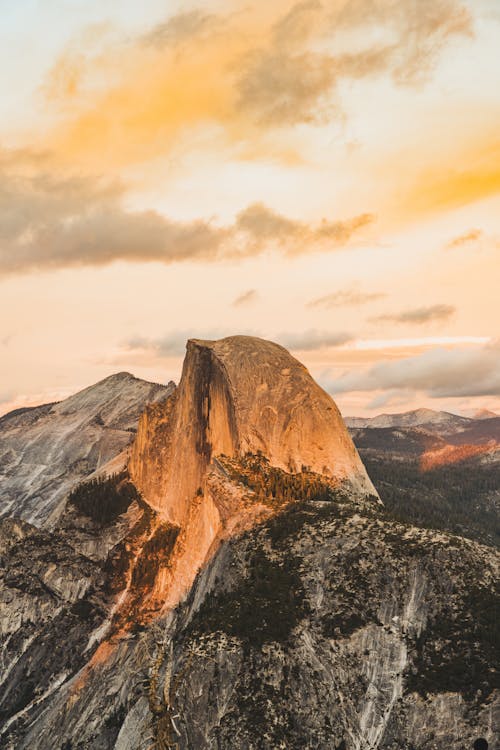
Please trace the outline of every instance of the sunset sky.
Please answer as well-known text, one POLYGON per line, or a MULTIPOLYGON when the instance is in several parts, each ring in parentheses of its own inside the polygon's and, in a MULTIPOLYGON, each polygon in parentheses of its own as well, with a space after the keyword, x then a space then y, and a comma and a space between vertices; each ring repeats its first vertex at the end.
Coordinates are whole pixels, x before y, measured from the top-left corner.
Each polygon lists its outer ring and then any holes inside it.
POLYGON ((16 407, 56 400, 119 370, 159 382, 179 379, 185 340, 248 333, 279 341, 305 363, 347 416, 428 407, 463 412, 477 408, 500 409, 500 2, 496 0, 349 0, 168 2, 164 0, 0 0, 0 414, 16 407))

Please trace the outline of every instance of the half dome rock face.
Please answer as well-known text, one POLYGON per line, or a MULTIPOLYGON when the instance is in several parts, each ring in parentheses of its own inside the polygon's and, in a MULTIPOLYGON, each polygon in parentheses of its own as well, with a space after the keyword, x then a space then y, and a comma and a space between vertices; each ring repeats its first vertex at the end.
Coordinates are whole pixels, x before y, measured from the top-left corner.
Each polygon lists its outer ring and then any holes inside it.
POLYGON ((279 345, 254 337, 235 336, 216 341, 189 340, 182 377, 176 393, 166 403, 150 407, 141 419, 129 466, 131 477, 148 502, 172 522, 182 525, 188 514, 193 497, 204 494, 217 457, 241 459, 249 454, 264 455, 271 466, 293 474, 306 470, 320 475, 333 484, 345 484, 362 495, 376 495, 335 403, 315 382, 305 367, 279 345))

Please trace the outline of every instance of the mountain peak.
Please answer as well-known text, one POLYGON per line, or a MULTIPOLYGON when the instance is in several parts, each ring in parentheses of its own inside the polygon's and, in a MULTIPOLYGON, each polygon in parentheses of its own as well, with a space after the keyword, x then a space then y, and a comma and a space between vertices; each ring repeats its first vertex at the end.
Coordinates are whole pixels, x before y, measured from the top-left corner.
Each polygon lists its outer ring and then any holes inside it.
POLYGON ((176 522, 182 522, 199 487, 203 487, 211 461, 219 455, 241 458, 248 454, 262 453, 272 465, 287 472, 299 472, 305 467, 334 481, 347 482, 364 494, 376 494, 333 400, 313 379, 305 367, 283 347, 270 341, 250 336, 232 336, 214 341, 190 339, 175 402, 146 415, 141 421, 130 465, 133 479, 150 504, 176 522))
POLYGON ((102 379, 100 382, 118 381, 123 380, 136 380, 137 378, 132 374, 127 371, 123 371, 114 373, 102 379))
POLYGON ((0 457, 2 464, 2 501, 1 515, 14 514, 39 525, 51 522, 52 514, 57 512, 67 492, 72 486, 117 457, 129 444, 134 434, 139 418, 147 404, 165 399, 173 390, 172 386, 164 386, 143 381, 126 372, 121 372, 112 375, 56 403, 12 411, 0 420, 0 444, 0 457))
POLYGON ((190 587, 200 567, 207 563, 219 543, 239 529, 250 528, 258 521, 275 513, 280 506, 301 498, 308 483, 311 489, 321 486, 327 493, 338 488, 348 489, 354 502, 377 495, 332 398, 317 385, 305 367, 280 346, 269 341, 247 336, 233 336, 216 341, 189 339, 180 384, 168 401, 149 406, 140 420, 128 467, 131 479, 143 498, 159 515, 164 523, 173 524, 179 529, 179 540, 171 556, 168 576, 160 580, 154 594, 164 607, 174 606, 190 587), (264 500, 261 492, 266 475, 274 484, 274 505, 264 500))

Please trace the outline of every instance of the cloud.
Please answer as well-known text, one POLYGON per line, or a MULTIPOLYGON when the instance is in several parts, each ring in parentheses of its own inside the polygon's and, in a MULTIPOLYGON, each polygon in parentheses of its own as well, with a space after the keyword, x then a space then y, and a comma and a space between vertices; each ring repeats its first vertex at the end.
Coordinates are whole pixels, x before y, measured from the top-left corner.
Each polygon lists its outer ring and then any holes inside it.
POLYGON ((293 126, 302 123, 319 123, 340 114, 335 94, 338 84, 344 79, 355 80, 375 75, 388 68, 393 51, 392 46, 375 47, 338 55, 326 54, 312 50, 310 40, 313 15, 317 16, 320 6, 316 3, 299 3, 287 16, 276 24, 271 34, 268 45, 251 51, 242 59, 241 70, 237 84, 237 110, 249 114, 253 121, 265 127, 293 126))
POLYGON ((197 38, 218 28, 223 20, 213 14, 209 14, 197 9, 186 12, 182 12, 160 23, 154 27, 141 38, 144 45, 163 49, 167 46, 172 45, 176 45, 192 41, 197 38))
POLYGON ((387 296, 385 293, 371 292, 373 293, 364 292, 360 292, 353 289, 348 290, 340 290, 331 294, 316 298, 307 303, 307 307, 312 307, 331 308, 341 306, 355 306, 363 304, 383 298, 387 296))
POLYGON ((310 244, 319 245, 327 248, 333 245, 341 245, 347 243, 356 232, 375 221, 375 215, 368 213, 364 213, 345 221, 329 221, 325 219, 316 224, 308 224, 282 216, 261 203, 256 203, 251 205, 238 214, 235 226, 236 230, 245 234, 258 243, 265 242, 270 242, 281 247, 290 254, 302 254, 310 244))
POLYGON ((235 307, 244 306, 255 302, 258 297, 258 293, 255 289, 251 289, 239 295, 233 302, 232 305, 235 307))
POLYGON ((425 81, 435 65, 443 48, 455 36, 472 35, 472 19, 469 11, 460 0, 420 0, 418 7, 400 0, 354 0, 353 2, 323 6, 318 2, 298 2, 272 26, 268 44, 249 52, 243 59, 243 68, 238 81, 238 109, 249 114, 255 121, 265 126, 279 126, 320 121, 339 113, 332 96, 340 81, 366 78, 384 72, 390 73, 397 84, 412 85, 425 81), (321 44, 335 50, 339 36, 355 29, 363 31, 363 27, 370 30, 378 28, 378 42, 374 44, 372 35, 368 35, 368 42, 349 53, 327 54, 313 49, 321 44))
MULTIPOLYGON (((183 331, 175 331, 162 337, 156 338, 151 338, 139 336, 133 337, 121 343, 123 348, 129 351, 145 351, 153 353, 159 357, 165 357, 180 356, 185 353, 187 339, 195 337, 193 331, 181 330, 183 331)), ((196 337, 212 339, 212 334, 205 336, 196 336, 196 337)))
POLYGON ((391 361, 381 361, 366 371, 350 371, 337 378, 325 378, 325 386, 334 393, 357 391, 403 391, 424 391, 428 396, 438 398, 449 397, 500 396, 500 342, 495 342, 481 347, 458 348, 452 349, 436 348, 415 356, 391 361))
POLYGON ((330 19, 338 28, 352 29, 357 28, 373 29, 378 26, 379 32, 384 30, 388 38, 393 40, 393 54, 390 60, 390 71, 397 84, 410 85, 424 81, 435 65, 443 49, 454 37, 473 36, 473 21, 471 13, 466 4, 458 0, 421 0, 417 3, 401 0, 351 0, 332 12, 330 19))
POLYGON ((315 122, 323 118, 329 110, 326 107, 327 103, 323 101, 323 109, 320 108, 322 98, 326 96, 332 88, 335 80, 335 65, 331 57, 312 53, 290 55, 274 51, 262 53, 255 52, 239 82, 237 106, 261 125, 294 125, 300 123, 315 122))
MULTIPOLYGON (((500 193, 500 139, 497 130, 493 130, 488 122, 475 129, 470 138, 447 145, 443 150, 443 155, 423 169, 408 190, 402 192, 402 206, 408 215, 418 215, 422 213, 438 213, 446 209, 463 206, 500 193)), ((486 119, 497 115, 490 112, 486 119)), ((474 235, 471 241, 477 239, 474 235)))
POLYGON ((409 391, 396 389, 385 392, 380 392, 373 397, 366 407, 368 409, 380 409, 389 405, 392 407, 401 406, 408 408, 408 404, 411 399, 411 397, 408 392, 409 391))
POLYGON ((434 304, 436 305, 411 309, 395 314, 387 314, 374 317, 370 319, 375 322, 381 322, 386 321, 390 322, 416 324, 418 325, 430 322, 437 321, 447 320, 455 313, 456 309, 454 306, 443 304, 434 304))
MULTIPOLYGON (((56 116, 64 115, 48 140, 69 163, 80 157, 85 164, 101 164, 103 156, 114 167, 164 155, 193 131, 214 134, 207 124, 216 125, 218 137, 239 148, 247 141, 269 148, 268 134, 301 124, 343 118, 341 83, 389 74, 397 84, 406 85, 425 80, 451 39, 472 34, 472 20, 462 0, 420 0, 417 7, 414 0, 365 0, 322 3, 308 0, 294 4, 281 0, 259 8, 236 2, 227 15, 210 14, 201 9, 171 15, 145 33, 120 38, 116 30, 75 39, 53 67, 44 88, 56 116)), ((271 145, 275 158, 278 144, 271 145)))
MULTIPOLYGON (((127 351, 135 352, 139 351, 152 353, 160 357, 181 356, 185 351, 186 341, 191 338, 197 338, 211 340, 218 339, 237 334, 252 336, 263 336, 260 332, 253 330, 234 331, 234 329, 222 328, 212 328, 203 330, 189 329, 173 331, 161 337, 154 338, 135 336, 123 342, 121 346, 127 351)), ((340 346, 352 340, 353 336, 347 333, 311 330, 302 332, 283 332, 279 334, 269 336, 269 334, 264 336, 290 349, 302 351, 311 351, 324 348, 340 346)))
POLYGON ((454 238, 447 244, 447 248, 453 249, 456 248, 473 243, 480 239, 483 235, 482 230, 478 229, 472 229, 454 238))
POLYGON ((354 336, 346 332, 327 332, 314 329, 311 329, 306 331, 289 333, 285 332, 277 335, 274 339, 279 343, 289 349, 301 351, 311 351, 331 347, 341 346, 349 342, 354 340, 354 336))
POLYGON ((313 225, 289 219, 260 204, 251 205, 239 213, 232 225, 220 226, 203 219, 184 222, 172 220, 155 211, 130 212, 123 207, 124 187, 118 183, 83 177, 55 177, 37 169, 21 173, 0 167, 0 274, 83 266, 101 266, 116 261, 173 263, 188 260, 212 261, 240 257, 248 257, 272 248, 292 255, 318 250, 327 250, 347 244, 355 233, 374 219, 369 213, 344 221, 323 221, 313 225))
POLYGON ((178 222, 167 219, 155 211, 129 212, 122 207, 123 190, 120 185, 87 178, 56 178, 40 173, 25 178, 0 172, 0 274, 80 266, 102 266, 115 260, 172 262, 195 258, 213 260, 220 252, 228 231, 213 226, 206 221, 178 222))
POLYGON ((394 69, 393 75, 396 81, 403 84, 419 83, 426 79, 436 63, 443 48, 454 36, 466 36, 473 37, 473 23, 471 13, 465 4, 451 0, 420 0, 418 7, 414 6, 414 12, 407 15, 403 27, 403 36, 406 40, 406 45, 400 49, 400 59, 394 69))

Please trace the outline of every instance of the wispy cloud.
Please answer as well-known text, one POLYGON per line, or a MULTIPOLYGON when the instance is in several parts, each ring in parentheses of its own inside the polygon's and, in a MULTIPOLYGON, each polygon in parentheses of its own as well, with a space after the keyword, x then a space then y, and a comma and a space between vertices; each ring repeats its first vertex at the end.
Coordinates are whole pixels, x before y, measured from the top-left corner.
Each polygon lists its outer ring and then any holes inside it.
POLYGON ((310 300, 306 305, 309 307, 331 308, 345 306, 355 306, 364 304, 381 299, 387 296, 385 293, 375 292, 361 292, 353 289, 342 290, 310 300))
POLYGON ((313 246, 321 246, 326 249, 347 243, 356 232, 362 229, 375 221, 375 215, 368 213, 364 213, 344 221, 331 221, 324 219, 320 222, 313 224, 290 219, 272 210, 261 203, 255 203, 238 214, 235 224, 236 231, 244 233, 256 242, 258 247, 263 242, 271 242, 280 246, 289 254, 300 254, 307 252, 307 248, 313 246))
MULTIPOLYGON (((154 338, 135 336, 128 339, 121 344, 122 349, 132 352, 141 351, 154 354, 159 357, 165 357, 178 356, 184 353, 187 340, 191 338, 196 338, 212 340, 234 335, 263 336, 260 332, 253 330, 237 330, 226 328, 211 328, 202 330, 190 329, 172 331, 162 337, 154 338)), ((353 336, 349 333, 325 331, 311 329, 303 332, 283 332, 264 337, 272 340, 291 350, 304 351, 310 351, 333 347, 341 346, 353 340, 353 336)))
POLYGON ((83 178, 55 178, 40 174, 29 177, 19 177, 0 173, 0 192, 2 196, 0 207, 0 274, 80 266, 103 266, 115 260, 173 262, 192 258, 211 259, 217 257, 227 236, 227 230, 216 228, 206 221, 178 222, 167 219, 154 211, 130 212, 122 207, 123 190, 121 186, 83 178))
POLYGON ((393 55, 390 60, 390 70, 395 80, 403 85, 419 83, 429 75, 443 49, 450 40, 457 36, 473 36, 473 20, 469 9, 466 4, 457 0, 419 0, 418 8, 409 0, 398 2, 391 0, 380 0, 376 3, 369 0, 355 0, 342 5, 340 12, 333 11, 332 19, 340 27, 344 26, 348 28, 361 27, 369 28, 376 25, 392 32, 394 43, 393 55))
POLYGON ((420 0, 418 12, 411 12, 407 2, 359 0, 351 3, 323 5, 318 2, 305 0, 294 5, 271 27, 268 43, 257 47, 243 58, 243 67, 238 83, 238 108, 266 127, 312 122, 335 116, 340 111, 333 96, 339 82, 346 79, 362 79, 384 72, 390 73, 397 84, 405 85, 419 83, 427 78, 442 50, 453 36, 472 35, 472 18, 466 6, 457 0, 420 0), (329 47, 336 48, 331 38, 347 30, 378 27, 380 41, 356 48, 351 53, 335 54, 314 51, 314 42, 330 40, 329 47))
POLYGON ((324 377, 324 385, 333 393, 341 393, 355 391, 420 391, 437 398, 448 397, 500 396, 500 344, 497 342, 481 347, 456 348, 452 349, 436 348, 415 356, 391 361, 381 361, 366 371, 350 371, 337 378, 324 377))
POLYGON ((461 247, 465 245, 469 245, 478 241, 483 235, 482 230, 478 229, 472 229, 462 234, 457 236, 448 242, 446 248, 452 249, 461 247))
POLYGON ((403 311, 399 313, 391 314, 386 314, 373 317, 371 320, 375 322, 385 322, 406 323, 419 325, 431 322, 447 320, 455 313, 456 309, 454 306, 443 304, 436 304, 431 306, 415 308, 403 311))
POLYGON ((258 294, 255 289, 251 289, 241 294, 235 298, 232 304, 234 307, 238 307, 245 306, 254 302, 258 299, 258 294))
POLYGON ((227 15, 208 13, 200 9, 172 15, 136 37, 104 39, 93 45, 76 40, 54 65, 46 85, 52 105, 67 115, 52 139, 71 157, 105 154, 107 158, 125 163, 150 157, 161 143, 161 154, 189 130, 213 122, 232 144, 297 125, 344 117, 340 90, 342 81, 368 79, 379 74, 389 75, 398 86, 424 82, 451 40, 472 34, 472 19, 465 3, 460 0, 420 0, 417 12, 414 0, 357 0, 347 3, 323 3, 307 0, 296 3, 281 1, 256 9, 237 1, 227 15), (344 40, 349 39, 349 53, 344 40))
POLYGON ((20 173, 5 168, 0 170, 0 274, 83 266, 101 266, 117 261, 173 263, 188 260, 214 261, 223 259, 254 256, 271 248, 293 256, 317 250, 330 250, 347 244, 353 235, 373 221, 373 215, 364 214, 342 221, 324 221, 313 224, 290 219, 261 204, 253 204, 239 213, 232 224, 221 226, 203 219, 185 222, 172 220, 155 211, 130 212, 123 206, 124 188, 119 183, 81 177, 54 177, 40 171, 20 173))
MULTIPOLYGON (((418 215, 424 213, 437 213, 451 208, 463 206, 500 193, 500 139, 498 133, 487 121, 471 133, 467 140, 458 140, 445 149, 442 157, 428 163, 414 179, 414 183, 407 192, 402 193, 402 206, 409 215, 418 215)), ((466 237, 466 242, 479 240, 474 234, 469 241, 466 237)))
MULTIPOLYGON (((141 336, 135 336, 121 343, 122 347, 128 351, 140 351, 152 353, 159 357, 166 357, 179 356, 184 354, 187 340, 193 337, 193 331, 182 330, 180 331, 175 331, 158 338, 153 338, 141 336)), ((206 334, 198 337, 207 339, 218 338, 212 332, 207 336, 206 334)))
POLYGON ((342 346, 354 340, 354 336, 348 332, 325 331, 314 329, 310 329, 303 332, 284 332, 276 335, 275 340, 284 346, 289 349, 300 351, 310 351, 333 347, 342 346))
POLYGON ((194 42, 198 39, 219 29, 223 21, 220 17, 205 12, 199 9, 183 12, 166 19, 155 26, 138 40, 139 44, 142 42, 145 46, 151 46, 160 49, 185 43, 194 42))

